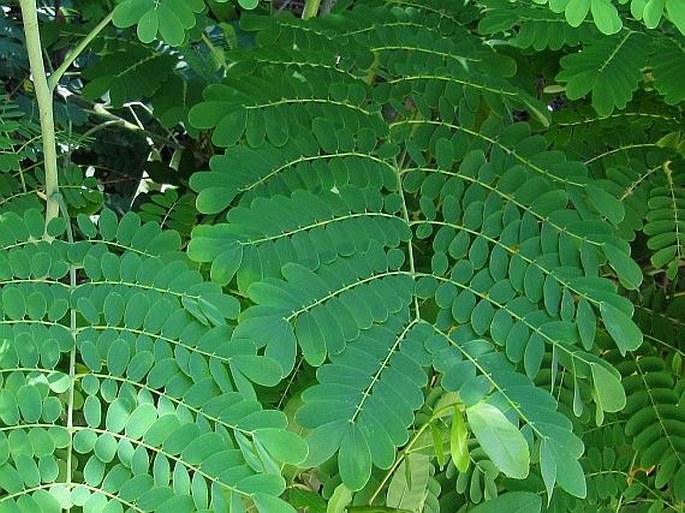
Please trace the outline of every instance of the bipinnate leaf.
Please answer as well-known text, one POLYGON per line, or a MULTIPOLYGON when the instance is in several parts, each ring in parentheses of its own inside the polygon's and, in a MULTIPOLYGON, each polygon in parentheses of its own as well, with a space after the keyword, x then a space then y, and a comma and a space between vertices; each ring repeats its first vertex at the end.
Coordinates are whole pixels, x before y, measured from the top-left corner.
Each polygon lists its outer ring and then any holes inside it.
POLYGON ((111 211, 103 211, 96 226, 80 221, 88 236, 75 243, 28 238, 35 213, 2 215, 0 229, 5 234, 0 245, 0 262, 8 262, 8 245, 16 248, 13 255, 28 263, 22 275, 29 280, 25 286, 3 285, 0 311, 1 339, 16 341, 0 362, 2 371, 13 376, 0 390, 2 434, 13 443, 7 446, 7 457, 14 461, 0 469, 1 486, 15 495, 2 498, 11 511, 37 500, 36 488, 55 487, 55 503, 44 508, 83 506, 84 511, 116 511, 121 499, 140 511, 188 511, 205 506, 236 512, 224 503, 250 503, 266 513, 295 511, 279 497, 285 487, 282 477, 266 471, 284 463, 296 464, 306 459, 307 445, 297 434, 286 430, 287 420, 282 412, 264 409, 255 399, 254 382, 272 384, 280 378, 280 365, 258 354, 253 342, 231 338, 230 320, 238 317, 239 303, 214 284, 206 282, 178 253, 180 237, 152 223, 144 224, 132 212, 120 219, 111 211), (64 398, 72 387, 80 402, 67 405, 64 398), (71 485, 65 488, 67 461, 80 471, 67 477, 71 485), (65 427, 67 407, 73 411, 73 426, 65 427), (48 273, 41 263, 44 256, 54 265, 48 273), (259 457, 263 467, 253 465, 259 457), (5 230, 13 225, 13 236, 5 230))
MULTIPOLYGON (((637 87, 642 76, 641 71, 649 57, 651 42, 647 35, 636 32, 629 31, 625 34, 619 33, 605 39, 597 39, 586 45, 583 52, 568 54, 559 61, 563 69, 557 76, 557 80, 566 82, 566 93, 570 99, 578 99, 592 91, 592 105, 600 116, 608 116, 615 108, 624 109, 637 87)), ((615 28, 612 24, 613 16, 609 13, 608 17, 602 16, 608 23, 606 29, 611 31, 615 28)), ((585 3, 589 8, 590 0, 576 0, 585 3)), ((571 0, 568 5, 572 5, 575 0, 571 0)))
MULTIPOLYGON (((185 156, 169 190, 147 196, 142 217, 105 210, 90 218, 101 196, 82 192, 95 184, 59 175, 66 213, 83 212, 71 227, 66 214, 45 227, 39 199, 45 189, 38 167, 40 152, 4 133, 25 130, 22 138, 38 136, 37 125, 0 114, 0 510, 18 511, 292 513, 298 508, 321 509, 325 493, 329 512, 385 510, 435 512, 446 508, 540 513, 545 491, 550 511, 587 511, 680 504, 685 496, 681 333, 683 236, 682 134, 677 109, 654 108, 655 90, 669 107, 682 103, 683 39, 661 23, 664 18, 683 33, 685 13, 682 0, 631 0, 631 23, 613 0, 553 0, 514 5, 504 0, 480 0, 478 6, 441 0, 340 3, 338 14, 307 19, 247 14, 259 1, 238 0, 236 9, 196 0, 118 0, 112 12, 116 31, 106 32, 73 64, 82 81, 62 81, 108 109, 150 102, 153 119, 141 119, 155 145, 160 125, 178 146, 188 144, 178 130, 190 131, 195 156, 212 161, 186 183, 185 156), (561 58, 557 78, 532 95, 519 76, 544 51, 561 58), (319 499, 297 504, 295 492, 315 481, 326 480, 319 499), (437 418, 426 415, 443 393, 456 399, 437 418), (642 231, 654 271, 646 274, 630 254, 641 259, 642 231), (631 304, 630 298, 654 299, 655 310, 631 304), (264 409, 264 398, 286 411, 264 409)), ((75 34, 64 25, 55 47, 75 34)), ((80 155, 86 140, 64 142, 80 155)), ((86 20, 80 0, 67 6, 86 20)))

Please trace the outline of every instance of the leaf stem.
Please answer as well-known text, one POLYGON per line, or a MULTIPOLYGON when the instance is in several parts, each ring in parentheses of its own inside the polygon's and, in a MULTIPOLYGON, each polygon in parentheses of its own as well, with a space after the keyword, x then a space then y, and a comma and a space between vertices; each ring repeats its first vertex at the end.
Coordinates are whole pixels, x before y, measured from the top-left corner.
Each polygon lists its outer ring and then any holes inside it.
POLYGON ((59 191, 57 163, 57 154, 53 108, 52 91, 48 83, 43 60, 41 42, 35 0, 20 0, 20 6, 22 14, 28 57, 38 106, 41 129, 44 158, 46 205, 46 229, 49 222, 59 215, 59 205, 56 199, 56 195, 59 191))
POLYGON ((224 50, 219 48, 215 45, 213 43, 209 37, 206 32, 203 31, 201 36, 202 40, 209 49, 212 55, 216 61, 218 65, 222 67, 224 71, 228 71, 228 64, 226 60, 226 56, 224 50))
POLYGON ((413 446, 418 442, 422 435, 430 426, 434 422, 444 416, 445 412, 452 410, 455 406, 455 403, 450 403, 433 412, 430 418, 419 428, 405 447, 400 452, 397 458, 389 470, 385 473, 384 477, 368 501, 368 505, 372 506, 374 502, 377 498, 389 480, 404 460, 412 451, 413 446))
POLYGON ((302 19, 305 20, 316 17, 318 13, 321 1, 322 0, 306 0, 304 8, 302 15, 302 19))
MULTIPOLYGON (((70 352, 69 361, 69 378, 70 382, 68 394, 67 417, 67 430, 69 434, 69 442, 66 461, 66 478, 67 486, 71 485, 73 470, 73 432, 74 424, 73 420, 74 416, 75 387, 76 373, 76 348, 77 320, 75 308, 71 308, 70 315, 70 330, 72 334, 73 346, 70 352)), ((70 268, 70 281, 69 285, 72 292, 77 286, 76 273, 76 269, 73 264, 70 268)))
POLYGON ((48 80, 48 86, 53 93, 63 75, 73 63, 83 52, 98 34, 109 24, 113 17, 113 13, 110 13, 87 34, 74 49, 70 51, 62 63, 51 75, 48 80))
MULTIPOLYGON (((396 161, 393 169, 396 175, 398 191, 401 199, 401 209, 402 217, 408 228, 412 226, 407 202, 402 183, 402 171, 401 167, 406 156, 406 148, 400 158, 396 161)), ((412 241, 410 240, 407 245, 407 253, 410 275, 415 283, 416 282, 417 270, 412 241)), ((421 317, 420 307, 417 294, 413 296, 413 303, 415 320, 419 320, 421 317)))

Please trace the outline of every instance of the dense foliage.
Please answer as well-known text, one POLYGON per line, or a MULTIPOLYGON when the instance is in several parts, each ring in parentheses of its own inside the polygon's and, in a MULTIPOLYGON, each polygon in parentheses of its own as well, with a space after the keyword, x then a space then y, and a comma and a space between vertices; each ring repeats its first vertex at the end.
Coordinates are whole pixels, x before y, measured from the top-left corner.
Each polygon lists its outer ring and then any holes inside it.
POLYGON ((655 512, 685 510, 685 138, 682 107, 685 97, 685 14, 681 0, 578 0, 541 2, 398 0, 275 2, 200 0, 77 0, 45 3, 23 0, 3 4, 0 73, 3 84, 0 148, 0 511, 17 512, 414 512, 655 512), (41 41, 31 28, 30 15, 38 16, 41 41))

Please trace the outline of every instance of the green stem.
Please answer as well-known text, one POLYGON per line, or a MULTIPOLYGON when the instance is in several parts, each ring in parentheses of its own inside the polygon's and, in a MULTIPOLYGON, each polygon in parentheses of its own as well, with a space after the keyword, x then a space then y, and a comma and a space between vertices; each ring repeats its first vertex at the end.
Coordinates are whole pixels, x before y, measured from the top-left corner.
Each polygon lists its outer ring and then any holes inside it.
POLYGON ((216 47, 206 33, 203 31, 201 36, 203 41, 207 46, 209 48, 212 55, 216 60, 219 65, 225 70, 228 71, 228 64, 226 60, 225 52, 221 49, 216 47))
POLYGON ((321 0, 306 0, 304 8, 302 15, 302 19, 306 20, 317 16, 320 6, 321 0))
POLYGON ((20 0, 28 56, 39 112, 44 156, 46 207, 46 228, 48 223, 59 215, 59 205, 55 197, 59 191, 56 142, 53 110, 52 91, 48 84, 42 54, 42 49, 35 0, 20 0))
POLYGON ((110 13, 84 37, 78 45, 72 50, 68 54, 62 63, 48 79, 48 85, 53 92, 64 74, 73 63, 83 52, 98 34, 109 24, 113 17, 113 13, 110 13))
POLYGON ((369 506, 372 506, 374 502, 381 492, 386 484, 397 470, 408 454, 410 454, 414 445, 418 442, 425 430, 429 428, 432 422, 434 422, 439 419, 448 411, 455 407, 455 403, 450 403, 433 412, 433 413, 426 423, 421 426, 413 436, 406 446, 400 451, 394 463, 386 473, 374 492, 368 501, 369 506))
MULTIPOLYGON (((74 465, 73 461, 74 419, 75 389, 76 375, 76 343, 71 348, 69 360, 69 374, 70 384, 68 392, 67 415, 66 423, 70 439, 67 449, 66 468, 66 482, 68 489, 72 483, 74 465)), ((55 198, 59 205, 66 224, 67 238, 72 245, 74 241, 73 233, 66 204, 61 194, 57 194, 55 198)), ((76 309, 70 308, 70 328, 72 340, 76 340, 78 335, 77 316, 76 309)), ((71 265, 69 271, 69 284, 70 290, 73 294, 78 285, 75 265, 71 265)))

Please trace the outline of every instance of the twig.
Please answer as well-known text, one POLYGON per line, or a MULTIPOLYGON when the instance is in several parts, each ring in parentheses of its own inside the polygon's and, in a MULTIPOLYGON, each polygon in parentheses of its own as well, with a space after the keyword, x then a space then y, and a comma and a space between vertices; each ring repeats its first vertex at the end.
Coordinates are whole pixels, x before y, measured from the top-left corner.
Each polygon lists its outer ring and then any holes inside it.
POLYGON ((56 142, 52 95, 52 88, 49 86, 42 55, 42 48, 35 0, 20 0, 27 50, 39 112, 42 137, 45 168, 46 204, 46 228, 50 221, 59 216, 59 205, 56 198, 59 191, 56 142))

